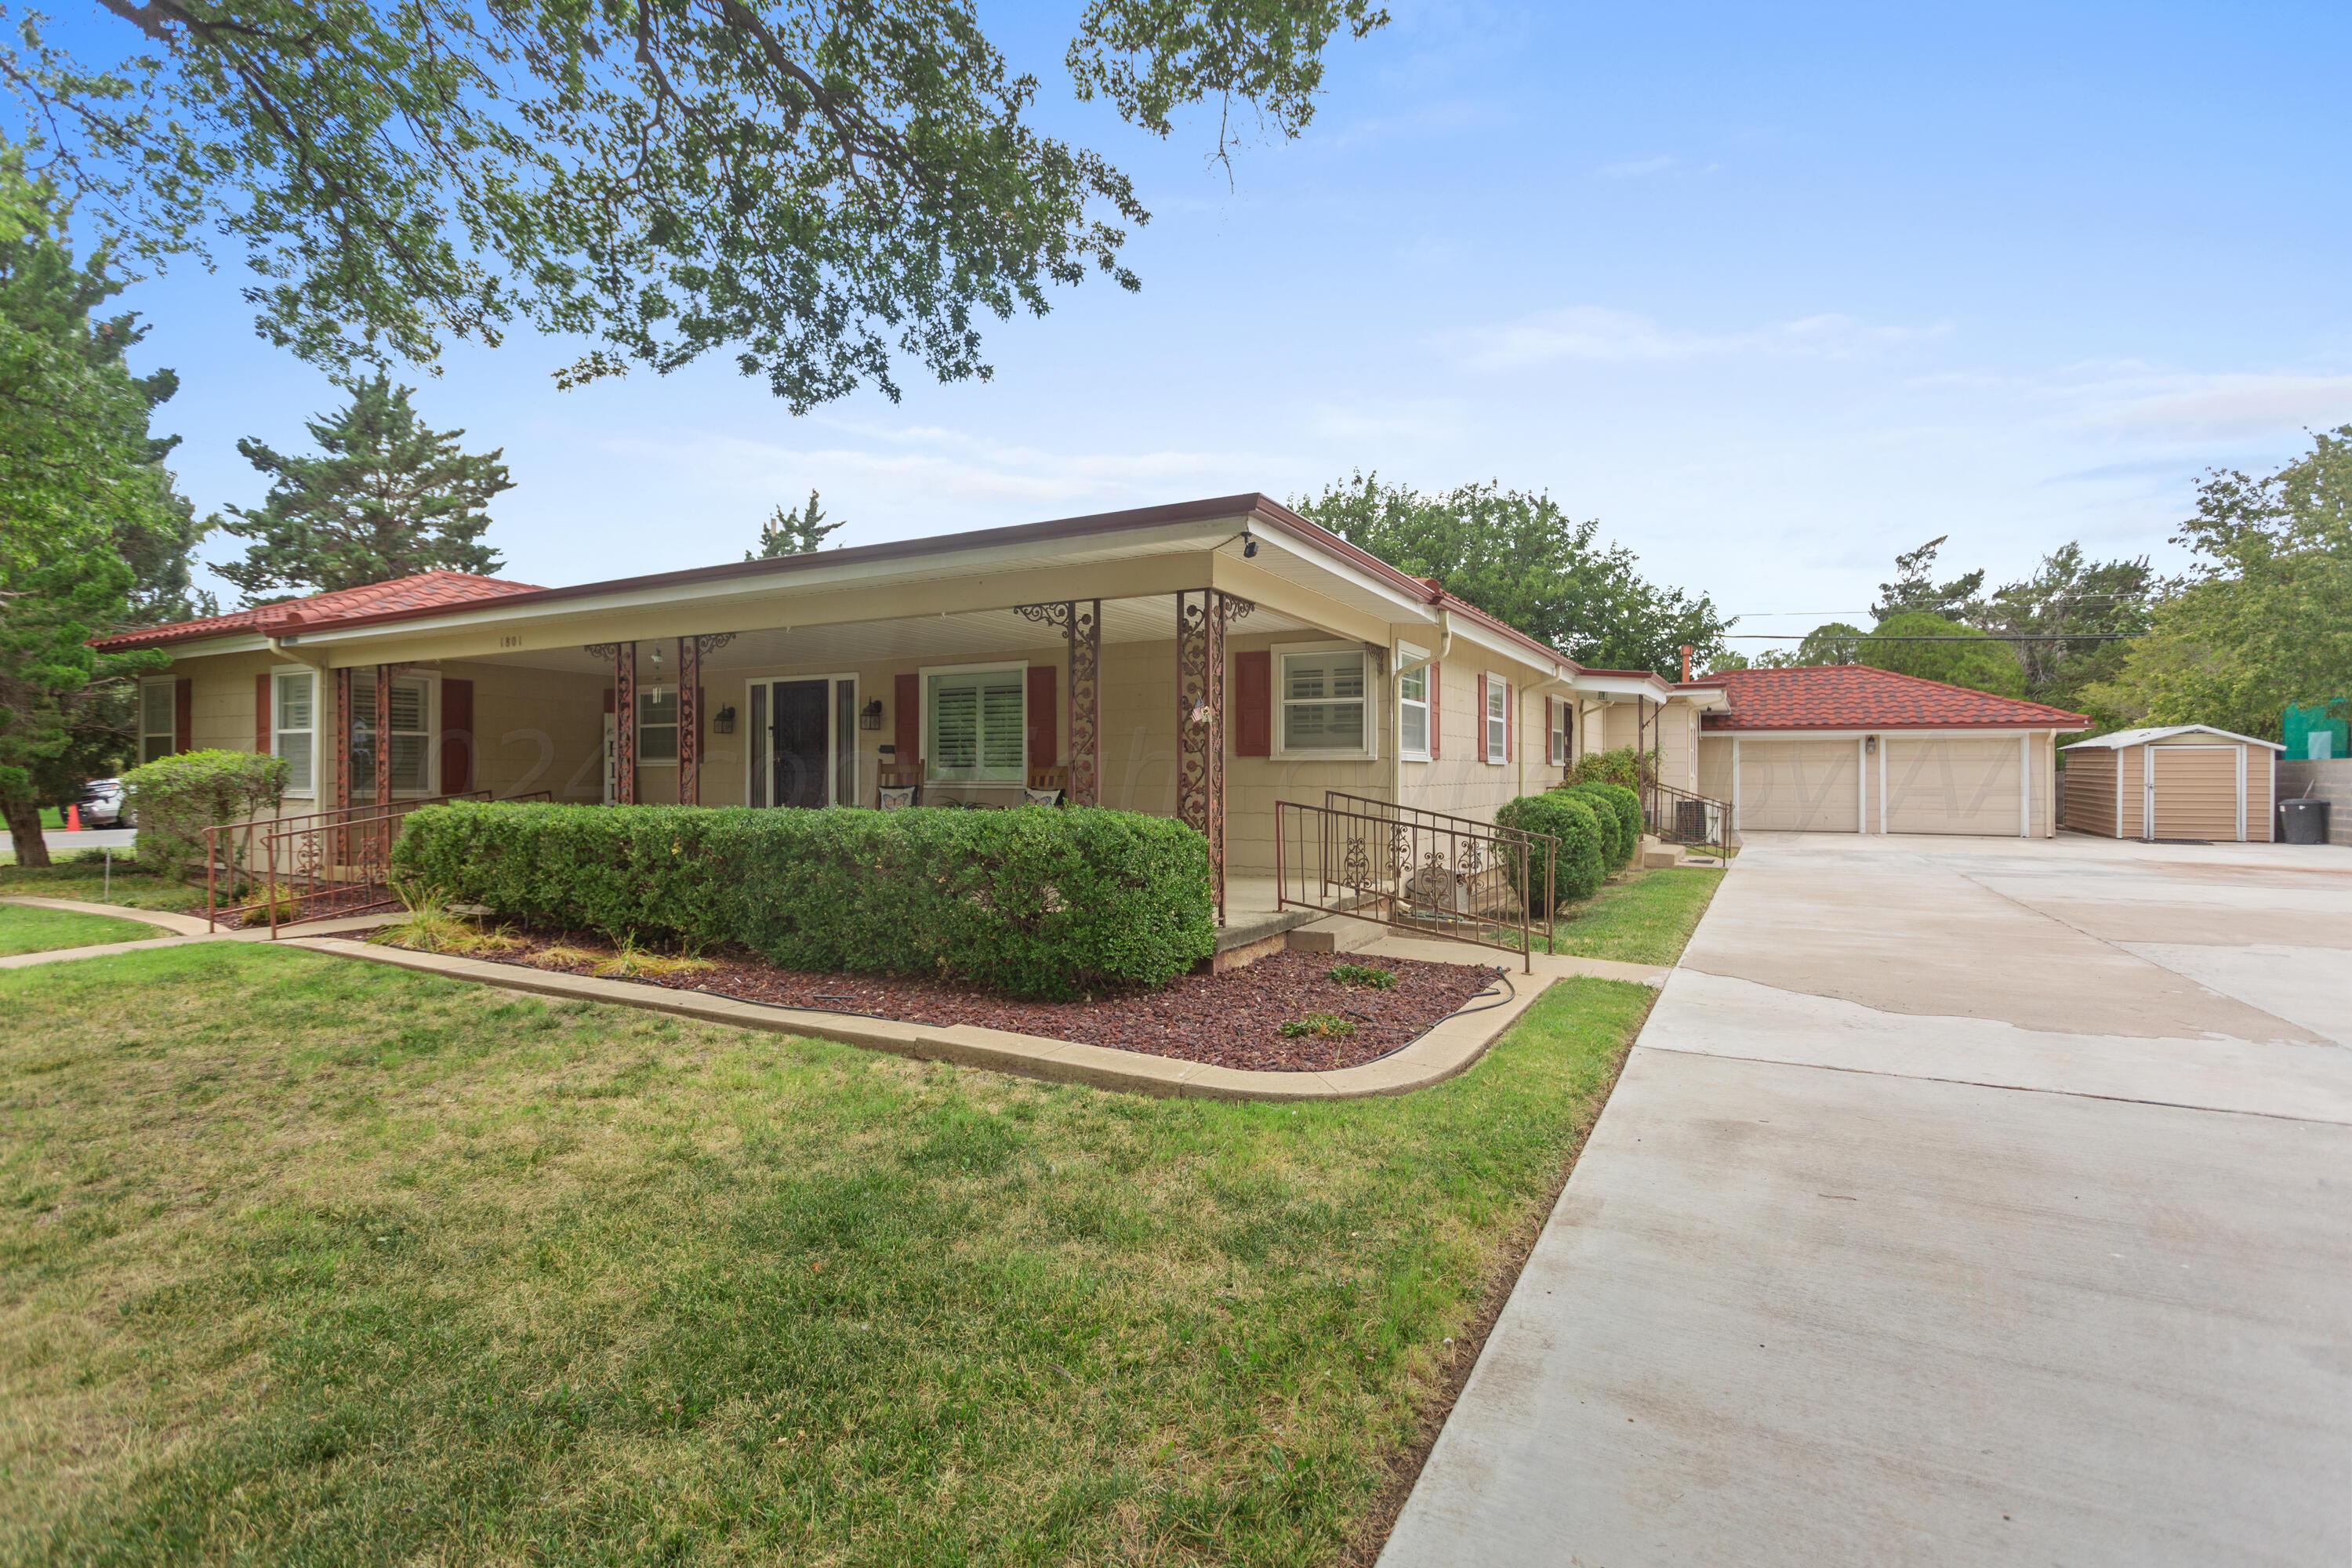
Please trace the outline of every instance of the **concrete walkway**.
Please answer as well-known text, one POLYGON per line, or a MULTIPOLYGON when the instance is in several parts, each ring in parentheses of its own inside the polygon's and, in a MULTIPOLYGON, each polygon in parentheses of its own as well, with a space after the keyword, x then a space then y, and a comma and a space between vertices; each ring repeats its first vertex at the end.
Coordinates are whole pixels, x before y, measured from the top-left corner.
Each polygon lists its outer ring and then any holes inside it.
POLYGON ((2352 1553, 2352 856, 2338 848, 1759 836, 1742 854, 1654 1013, 1390 1541, 1382 1564, 2228 1563, 2344 1565, 2352 1553))

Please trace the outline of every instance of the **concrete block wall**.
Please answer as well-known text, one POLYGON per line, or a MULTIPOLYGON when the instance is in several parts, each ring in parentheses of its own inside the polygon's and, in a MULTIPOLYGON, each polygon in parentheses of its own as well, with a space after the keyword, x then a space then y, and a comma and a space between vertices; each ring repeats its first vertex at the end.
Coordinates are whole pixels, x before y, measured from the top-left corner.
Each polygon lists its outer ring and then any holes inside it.
POLYGON ((2322 761, 2282 759, 2277 764, 2277 796, 2282 802, 2304 795, 2308 788, 2311 797, 2330 802, 2330 842, 2339 846, 2352 847, 2352 757, 2322 761))

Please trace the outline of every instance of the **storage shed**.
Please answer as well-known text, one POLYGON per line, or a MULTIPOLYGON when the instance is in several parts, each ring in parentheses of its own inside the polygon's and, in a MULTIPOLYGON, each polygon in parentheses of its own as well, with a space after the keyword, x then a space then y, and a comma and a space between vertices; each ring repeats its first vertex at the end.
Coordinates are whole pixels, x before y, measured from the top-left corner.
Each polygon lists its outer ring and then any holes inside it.
POLYGON ((2270 841, 2273 838, 2274 762, 2282 749, 2278 744, 2203 725, 2176 725, 2118 731, 2063 746, 2065 827, 2094 836, 2155 840, 2270 841))

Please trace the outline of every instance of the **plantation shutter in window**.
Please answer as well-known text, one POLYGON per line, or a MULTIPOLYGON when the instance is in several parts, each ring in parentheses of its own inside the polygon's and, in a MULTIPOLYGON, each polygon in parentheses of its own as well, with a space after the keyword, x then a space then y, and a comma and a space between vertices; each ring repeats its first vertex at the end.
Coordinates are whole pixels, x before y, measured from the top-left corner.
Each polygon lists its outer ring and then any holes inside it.
POLYGON ((394 788, 423 794, 427 789, 426 770, 429 737, 426 732, 426 690, 422 681, 396 680, 393 683, 389 716, 385 726, 390 739, 394 788))
POLYGON ((1269 757, 1272 733, 1272 653, 1268 650, 1241 652, 1235 656, 1234 680, 1234 754, 1244 757, 1269 757))
POLYGON ((975 684, 950 678, 935 679, 931 698, 931 724, 933 749, 929 760, 931 768, 941 773, 969 771, 977 765, 979 754, 980 693, 975 684))
POLYGON ((910 767, 921 757, 919 678, 913 673, 898 674, 894 679, 894 742, 897 764, 910 767))
POLYGON ((1008 672, 1003 675, 985 677, 981 687, 982 731, 981 763, 987 773, 1001 778, 1021 778, 1024 766, 1024 689, 1019 672, 1008 672))
POLYGON ((1058 670, 1053 665, 1032 666, 1027 672, 1027 695, 1026 716, 1029 762, 1033 767, 1053 766, 1058 760, 1058 728, 1055 703, 1058 670))
POLYGON ((474 763, 474 684, 470 679, 447 679, 443 681, 443 730, 439 786, 440 794, 454 795, 471 789, 474 763))

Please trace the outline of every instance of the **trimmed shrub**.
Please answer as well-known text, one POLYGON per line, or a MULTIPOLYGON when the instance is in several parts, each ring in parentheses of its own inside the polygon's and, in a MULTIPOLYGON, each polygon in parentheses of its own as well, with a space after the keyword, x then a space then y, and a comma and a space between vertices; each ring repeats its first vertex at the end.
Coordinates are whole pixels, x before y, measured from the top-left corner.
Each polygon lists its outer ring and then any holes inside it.
POLYGON ((1654 753, 1630 746, 1598 752, 1588 752, 1578 758, 1571 773, 1570 782, 1576 784, 1612 784, 1637 790, 1654 772, 1655 762, 1654 753))
MULTIPOLYGON (((1616 826, 1612 813, 1605 825, 1591 803, 1565 789, 1513 799, 1496 811, 1496 822, 1500 826, 1555 836, 1559 842, 1551 881, 1554 903, 1585 899, 1597 890, 1607 875, 1606 847, 1613 844, 1616 826)), ((1549 911, 1539 900, 1532 911, 1540 919, 1549 911)), ((1530 875, 1540 879, 1540 866, 1531 866, 1530 875)))
POLYGON ((1630 863, 1643 830, 1643 815, 1639 795, 1630 788, 1611 783, 1574 784, 1559 793, 1585 801, 1612 828, 1607 856, 1609 870, 1623 869, 1630 863))
POLYGON ((142 867, 176 879, 203 867, 205 828, 212 826, 242 821, 262 811, 274 810, 282 798, 289 765, 286 758, 227 750, 204 750, 173 753, 131 770, 121 776, 137 817, 135 858, 142 867))
POLYGON ((394 874, 400 883, 488 908, 494 916, 626 941, 744 947, 780 965, 814 972, 882 973, 949 978, 1024 997, 1056 999, 1169 983, 1213 951, 1213 905, 1205 838, 1172 819, 1095 808, 981 812, 925 807, 884 813, 845 807, 813 810, 453 803, 413 811, 394 846, 394 874))

